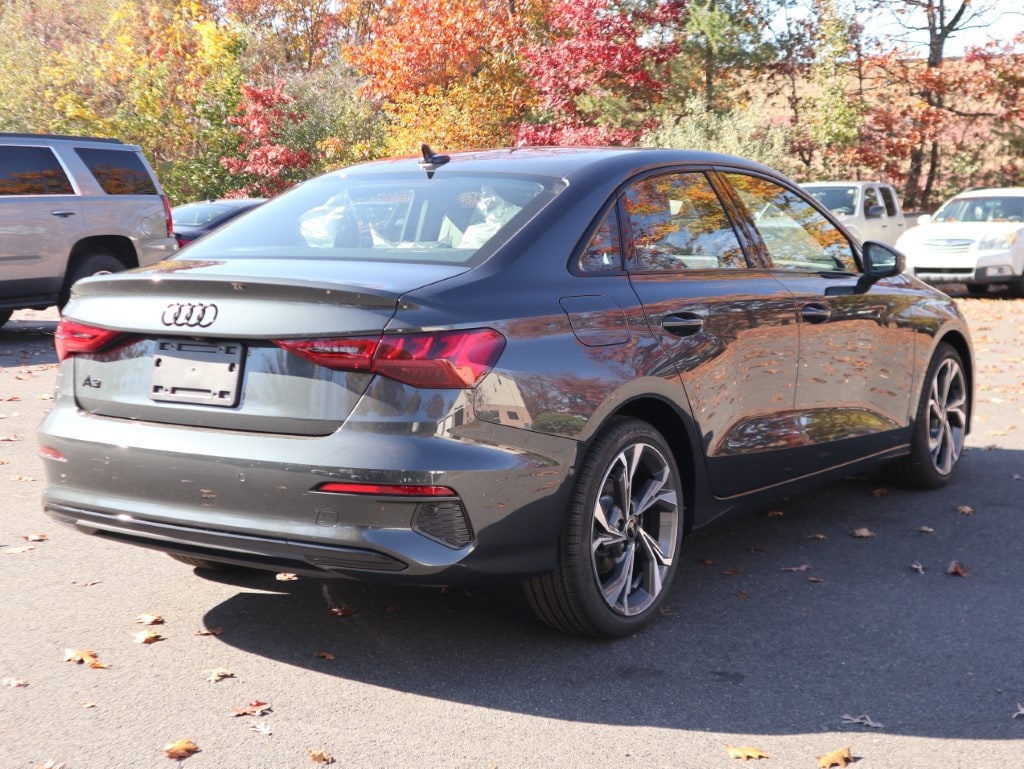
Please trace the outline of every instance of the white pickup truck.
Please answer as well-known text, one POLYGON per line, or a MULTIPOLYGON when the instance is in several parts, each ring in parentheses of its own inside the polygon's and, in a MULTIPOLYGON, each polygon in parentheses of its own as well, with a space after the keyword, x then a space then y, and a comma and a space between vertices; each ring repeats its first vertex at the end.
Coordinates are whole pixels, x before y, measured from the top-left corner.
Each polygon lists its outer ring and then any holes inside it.
POLYGON ((830 181, 801 184, 801 186, 826 207, 832 211, 850 233, 863 242, 869 240, 894 245, 899 237, 906 231, 907 225, 896 190, 890 184, 873 181, 830 181))

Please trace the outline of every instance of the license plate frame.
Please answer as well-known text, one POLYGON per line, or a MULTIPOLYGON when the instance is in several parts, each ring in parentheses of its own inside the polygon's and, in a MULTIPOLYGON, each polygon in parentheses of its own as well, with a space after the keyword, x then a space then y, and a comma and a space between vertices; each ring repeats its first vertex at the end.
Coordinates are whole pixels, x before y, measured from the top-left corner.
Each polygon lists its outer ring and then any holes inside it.
POLYGON ((237 342, 224 342, 212 343, 181 339, 158 339, 156 343, 149 393, 150 399, 157 402, 190 404, 229 408, 237 406, 240 399, 243 365, 245 357, 245 346, 237 342))

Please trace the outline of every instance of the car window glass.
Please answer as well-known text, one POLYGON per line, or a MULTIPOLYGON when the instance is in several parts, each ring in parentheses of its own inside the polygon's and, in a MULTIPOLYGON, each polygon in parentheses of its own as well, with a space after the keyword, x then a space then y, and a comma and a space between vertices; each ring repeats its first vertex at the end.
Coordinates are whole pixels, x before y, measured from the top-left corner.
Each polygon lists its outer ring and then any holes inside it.
POLYGON ((275 257, 346 259, 463 264, 515 232, 519 224, 535 214, 564 186, 558 179, 496 174, 482 175, 405 173, 362 175, 339 172, 309 181, 262 205, 242 226, 230 226, 214 231, 188 250, 191 258, 275 257))
POLYGON ((604 218, 579 259, 579 270, 588 273, 618 271, 622 269, 622 259, 619 230, 619 220, 617 209, 613 207, 604 218))
POLYGON ((882 187, 880 190, 886 210, 887 216, 897 216, 897 206, 894 193, 889 187, 882 187))
POLYGON ((846 237, 809 203, 794 192, 763 178, 730 172, 727 176, 746 208, 754 226, 764 242, 775 268, 798 270, 841 270, 857 271, 852 248, 846 237))
POLYGON ((623 198, 633 242, 628 266, 631 270, 654 271, 697 269, 746 268, 747 264, 738 240, 719 199, 706 176, 702 172, 665 174, 646 178, 630 186, 624 194, 623 198))
POLYGON ((876 187, 869 187, 864 190, 863 210, 866 215, 872 207, 883 205, 876 187))
POLYGON ((808 186, 807 191, 824 206, 837 213, 851 215, 855 212, 858 191, 856 187, 840 187, 836 186, 820 187, 808 186))
POLYGON ((52 151, 48 147, 4 146, 0 148, 0 195, 68 195, 74 192, 71 184, 52 151))
POLYGON ((141 160, 134 151, 83 148, 77 148, 76 152, 99 183, 104 192, 111 195, 153 195, 157 192, 149 173, 141 160))
POLYGON ((978 222, 1001 221, 1021 221, 1024 216, 1024 198, 1020 197, 987 196, 983 197, 955 198, 944 205, 933 217, 934 221, 941 222, 978 222))

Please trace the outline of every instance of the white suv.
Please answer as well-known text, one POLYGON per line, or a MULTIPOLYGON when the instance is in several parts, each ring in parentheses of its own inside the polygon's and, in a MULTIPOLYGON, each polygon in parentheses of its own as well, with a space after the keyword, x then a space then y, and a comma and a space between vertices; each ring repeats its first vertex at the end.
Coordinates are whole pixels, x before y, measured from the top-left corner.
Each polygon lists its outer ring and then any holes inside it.
POLYGON ((63 306, 75 281, 94 274, 119 271, 156 262, 171 255, 177 247, 172 233, 170 205, 140 148, 111 139, 29 134, 0 133, 0 325, 7 321, 15 309, 63 306))
POLYGON ((925 215, 918 219, 918 226, 905 233, 895 246, 907 256, 907 271, 930 283, 963 283, 971 294, 984 294, 992 284, 1006 284, 1014 296, 1024 296, 1024 187, 974 189, 962 193, 948 201, 932 216, 925 215))

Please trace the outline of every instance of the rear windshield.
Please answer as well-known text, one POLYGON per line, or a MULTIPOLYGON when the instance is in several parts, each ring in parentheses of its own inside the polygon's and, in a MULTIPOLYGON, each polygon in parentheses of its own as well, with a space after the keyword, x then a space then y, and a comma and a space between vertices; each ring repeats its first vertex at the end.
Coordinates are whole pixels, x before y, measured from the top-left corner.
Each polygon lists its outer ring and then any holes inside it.
POLYGON ((231 214, 238 210, 236 206, 212 202, 202 202, 178 206, 172 209, 173 223, 177 225, 200 226, 214 221, 231 214))
POLYGON ((181 258, 222 260, 234 257, 317 258, 465 264, 485 257, 504 242, 558 192, 560 180, 512 175, 440 173, 374 174, 339 172, 308 181, 259 207, 252 215, 233 221, 190 247, 181 258))
POLYGON ((934 221, 941 222, 1019 222, 1024 221, 1024 196, 992 196, 986 197, 954 198, 945 204, 933 217, 934 221))

